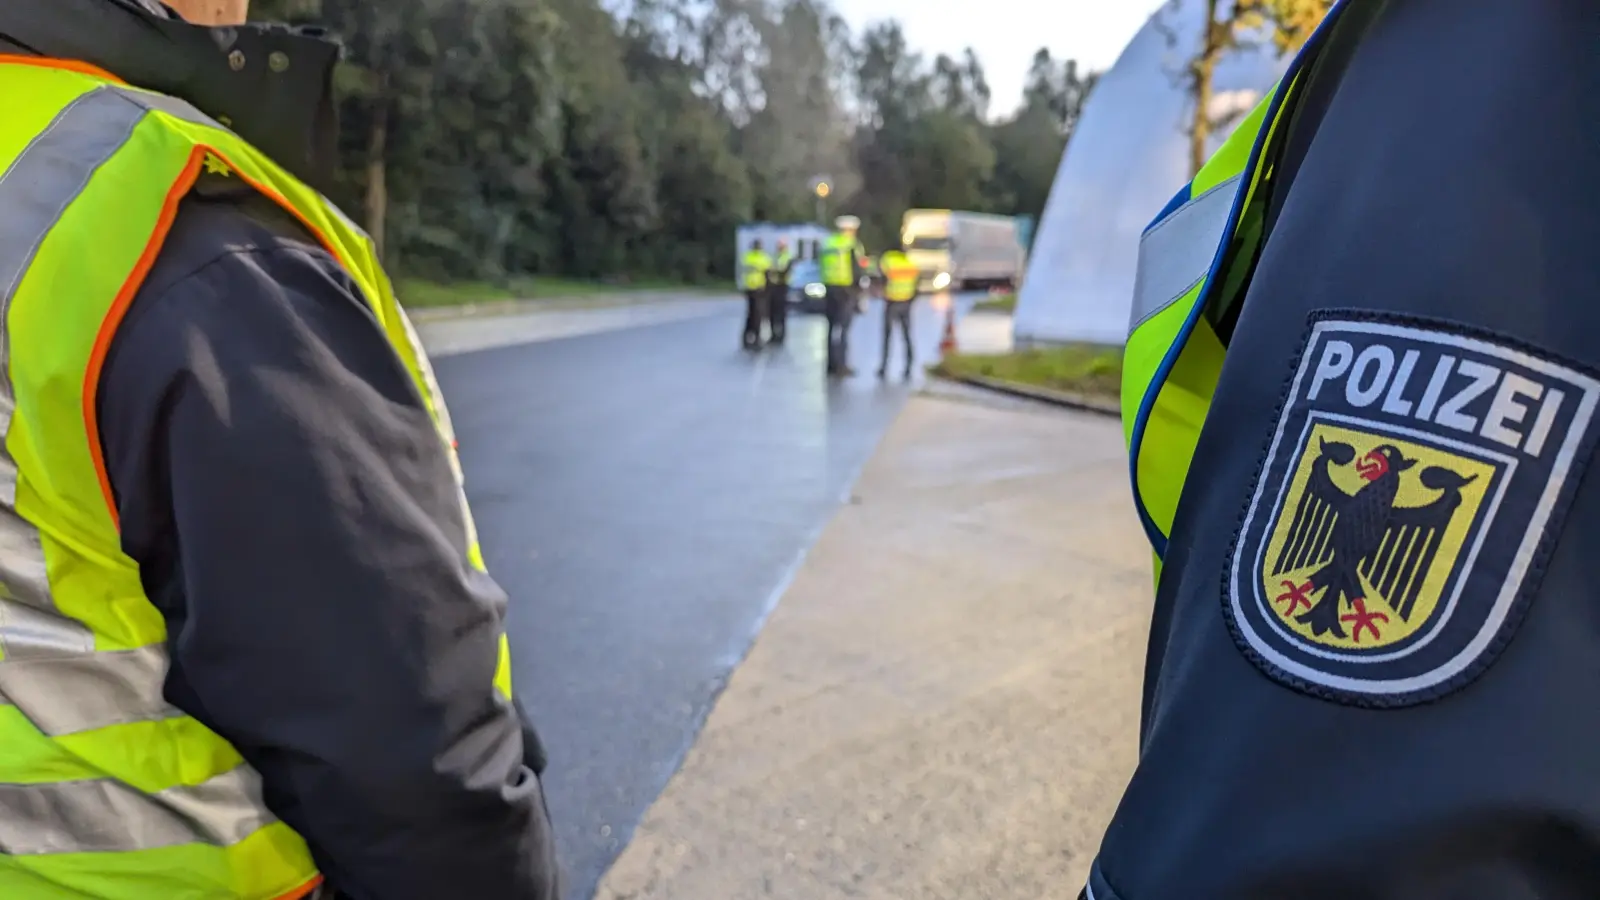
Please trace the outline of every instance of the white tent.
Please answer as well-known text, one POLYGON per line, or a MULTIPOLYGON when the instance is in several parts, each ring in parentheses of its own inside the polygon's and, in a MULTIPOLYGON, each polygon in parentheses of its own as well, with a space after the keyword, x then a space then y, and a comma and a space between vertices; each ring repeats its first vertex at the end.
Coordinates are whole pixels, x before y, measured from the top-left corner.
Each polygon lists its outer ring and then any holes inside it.
MULTIPOLYGON (((1190 100, 1174 77, 1197 48, 1205 16, 1206 0, 1183 0, 1174 8, 1163 3, 1093 90, 1056 175, 1040 225, 1014 319, 1014 335, 1020 344, 1081 341, 1120 345, 1126 337, 1140 234, 1188 178, 1190 100)), ((1289 64, 1269 46, 1229 56, 1216 70, 1213 115, 1249 111, 1289 64)), ((1227 135, 1213 136, 1213 148, 1227 135)))

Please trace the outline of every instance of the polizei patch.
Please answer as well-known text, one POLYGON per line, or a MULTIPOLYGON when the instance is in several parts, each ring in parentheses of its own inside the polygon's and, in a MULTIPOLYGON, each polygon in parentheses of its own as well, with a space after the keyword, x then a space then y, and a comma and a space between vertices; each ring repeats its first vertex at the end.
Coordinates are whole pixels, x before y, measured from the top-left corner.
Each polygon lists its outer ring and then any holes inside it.
POLYGON ((1224 601, 1233 633, 1249 657, 1276 680, 1315 695, 1365 706, 1400 706, 1426 701, 1467 683, 1489 665, 1513 634, 1534 591, 1569 500, 1594 445, 1593 422, 1600 381, 1545 353, 1458 325, 1355 312, 1315 314, 1231 554, 1224 601))

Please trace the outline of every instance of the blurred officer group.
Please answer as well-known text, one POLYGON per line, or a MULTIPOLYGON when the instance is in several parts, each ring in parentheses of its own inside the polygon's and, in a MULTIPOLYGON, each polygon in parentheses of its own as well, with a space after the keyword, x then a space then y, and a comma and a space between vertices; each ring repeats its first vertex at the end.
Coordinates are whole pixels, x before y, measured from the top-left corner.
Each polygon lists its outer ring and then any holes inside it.
MULTIPOLYGON (((834 231, 819 243, 816 252, 827 331, 826 373, 831 376, 850 376, 856 371, 848 363, 849 332, 856 314, 865 311, 864 289, 870 282, 871 262, 858 236, 861 221, 852 215, 836 218, 834 231)), ((782 238, 777 241, 776 254, 769 254, 760 239, 753 240, 741 259, 741 282, 748 303, 741 344, 748 352, 784 342, 791 276, 796 258, 782 238)), ((918 292, 918 271, 898 244, 883 254, 877 267, 883 281, 881 293, 885 301, 882 353, 878 375, 885 378, 893 329, 898 326, 903 336, 906 378, 912 374, 913 350, 910 328, 912 302, 918 292)))

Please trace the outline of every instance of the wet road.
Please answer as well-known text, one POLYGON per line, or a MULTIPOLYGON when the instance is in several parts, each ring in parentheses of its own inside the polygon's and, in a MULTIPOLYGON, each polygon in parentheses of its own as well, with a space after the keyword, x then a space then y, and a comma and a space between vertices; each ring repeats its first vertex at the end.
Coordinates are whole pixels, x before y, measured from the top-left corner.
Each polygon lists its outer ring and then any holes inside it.
MULTIPOLYGON (((818 317, 791 318, 788 346, 751 356, 737 349, 742 312, 735 303, 700 302, 698 306, 624 314, 596 327, 523 318, 435 323, 424 327, 458 432, 470 495, 491 570, 512 597, 510 628, 517 687, 550 749, 546 786, 558 833, 569 898, 586 898, 684 756, 723 683, 908 395, 895 355, 888 383, 875 379, 881 323, 877 304, 856 322, 850 354, 860 375, 831 385, 822 377, 824 325, 818 317)), ((942 316, 921 300, 915 327, 921 359, 934 359, 942 316)))

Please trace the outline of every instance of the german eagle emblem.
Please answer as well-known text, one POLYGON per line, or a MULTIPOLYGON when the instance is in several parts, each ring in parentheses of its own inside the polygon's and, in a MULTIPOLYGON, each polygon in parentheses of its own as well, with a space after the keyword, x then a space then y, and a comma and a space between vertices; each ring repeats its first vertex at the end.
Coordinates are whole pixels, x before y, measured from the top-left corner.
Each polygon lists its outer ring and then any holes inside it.
POLYGON ((1277 408, 1276 418, 1239 514, 1224 578, 1223 612, 1233 639, 1250 662, 1279 684, 1328 701, 1383 709, 1430 702, 1470 682, 1492 665, 1537 601, 1539 579, 1558 541, 1563 517, 1588 460, 1600 444, 1600 372, 1591 373, 1539 348, 1464 324, 1362 310, 1313 311, 1277 408))
POLYGON ((1440 493, 1426 505, 1409 507, 1397 505, 1403 474, 1418 464, 1392 444, 1379 445, 1358 459, 1352 445, 1323 439, 1282 545, 1270 570, 1274 577, 1315 566, 1303 581, 1284 580, 1274 600, 1284 615, 1308 627, 1317 638, 1328 634, 1360 644, 1364 633, 1377 642, 1391 616, 1371 603, 1375 592, 1393 615, 1410 620, 1421 586, 1436 557, 1444 532, 1462 503, 1461 489, 1476 479, 1438 465, 1423 469, 1418 479, 1423 486, 1440 493), (1353 465, 1363 484, 1349 494, 1332 478, 1331 467, 1353 465))

